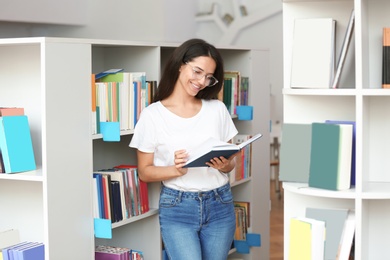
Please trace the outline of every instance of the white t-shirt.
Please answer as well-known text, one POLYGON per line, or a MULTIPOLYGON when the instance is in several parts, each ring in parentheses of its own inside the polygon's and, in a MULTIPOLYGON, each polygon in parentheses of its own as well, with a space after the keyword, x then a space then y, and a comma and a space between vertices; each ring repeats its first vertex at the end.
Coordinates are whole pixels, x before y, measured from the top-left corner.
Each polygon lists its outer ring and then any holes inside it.
MULTIPOLYGON (((182 118, 173 113, 163 106, 161 102, 153 103, 143 110, 135 128, 134 134, 129 146, 147 153, 154 153, 154 165, 159 166, 167 166, 174 165, 174 151, 184 149, 189 152, 196 149, 199 144, 212 137, 225 142, 231 140, 238 132, 224 103, 218 100, 202 100, 202 107, 198 114, 190 118, 182 118)), ((210 167, 188 168, 188 173, 183 176, 164 181, 164 185, 171 188, 184 191, 205 191, 217 188, 226 184, 229 180, 228 176, 210 167)))

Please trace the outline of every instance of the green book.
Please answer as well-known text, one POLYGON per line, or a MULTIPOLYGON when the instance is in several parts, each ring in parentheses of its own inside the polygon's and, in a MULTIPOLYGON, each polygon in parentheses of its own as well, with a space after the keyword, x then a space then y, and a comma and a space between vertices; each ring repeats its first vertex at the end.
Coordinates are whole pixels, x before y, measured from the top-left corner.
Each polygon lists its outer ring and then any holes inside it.
POLYGON ((312 123, 312 132, 311 147, 310 162, 309 187, 322 188, 332 190, 345 190, 350 188, 350 182, 352 151, 353 126, 348 124, 340 124, 312 123))

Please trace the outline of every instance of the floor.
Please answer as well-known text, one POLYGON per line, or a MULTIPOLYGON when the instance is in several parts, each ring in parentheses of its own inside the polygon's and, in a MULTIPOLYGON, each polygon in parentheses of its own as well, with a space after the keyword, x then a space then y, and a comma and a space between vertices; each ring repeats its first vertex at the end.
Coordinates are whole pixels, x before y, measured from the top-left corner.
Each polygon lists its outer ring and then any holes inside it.
POLYGON ((270 196, 271 202, 270 225, 270 260, 283 260, 283 224, 284 220, 283 215, 283 191, 281 187, 281 198, 279 199, 278 195, 275 191, 275 181, 271 179, 270 184, 270 196))

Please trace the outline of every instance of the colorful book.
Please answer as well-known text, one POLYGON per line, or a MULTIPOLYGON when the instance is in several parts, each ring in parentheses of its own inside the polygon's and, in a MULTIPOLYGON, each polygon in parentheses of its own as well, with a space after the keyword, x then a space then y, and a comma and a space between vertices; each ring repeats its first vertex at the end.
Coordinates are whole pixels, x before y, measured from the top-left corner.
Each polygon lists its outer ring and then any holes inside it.
POLYGON ((309 187, 322 188, 332 190, 345 190, 350 188, 351 165, 352 153, 353 125, 341 124, 313 123, 312 126, 311 151, 310 162, 309 187))
POLYGON ((34 153, 29 124, 27 116, 23 115, 24 116, 8 116, 0 117, 0 147, 2 158, 2 162, 4 166, 4 173, 14 173, 35 170, 36 166, 34 153))

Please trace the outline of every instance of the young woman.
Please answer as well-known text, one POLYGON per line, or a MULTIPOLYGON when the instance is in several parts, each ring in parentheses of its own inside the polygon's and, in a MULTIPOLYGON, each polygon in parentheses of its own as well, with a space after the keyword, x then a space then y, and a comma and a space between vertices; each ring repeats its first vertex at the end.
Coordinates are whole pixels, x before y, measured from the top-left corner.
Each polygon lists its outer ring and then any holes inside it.
POLYGON ((202 143, 211 137, 227 142, 237 134, 237 130, 223 102, 218 100, 217 96, 222 87, 224 76, 223 60, 217 49, 212 45, 200 39, 190 39, 175 49, 166 66, 157 90, 153 103, 143 110, 134 132, 130 145, 137 149, 139 175, 142 180, 148 182, 162 181, 162 186, 159 205, 159 215, 161 232, 166 252, 170 260, 226 260, 233 240, 235 229, 235 217, 233 201, 227 173, 231 171, 235 165, 234 155, 229 158, 220 157, 212 159, 205 167, 183 168, 188 158, 188 152, 195 149, 202 143))

